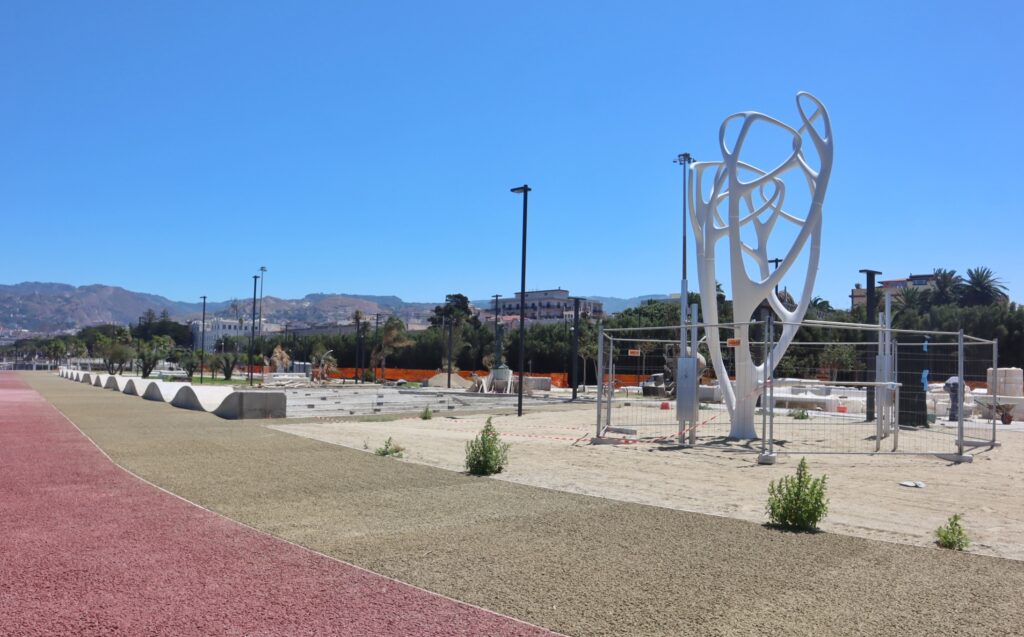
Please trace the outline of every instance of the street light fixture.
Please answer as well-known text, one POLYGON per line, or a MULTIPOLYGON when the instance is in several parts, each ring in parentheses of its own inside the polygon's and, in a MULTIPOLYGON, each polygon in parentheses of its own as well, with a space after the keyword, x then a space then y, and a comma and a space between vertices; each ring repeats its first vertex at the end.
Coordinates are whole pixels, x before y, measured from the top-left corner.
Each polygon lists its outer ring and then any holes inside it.
POLYGON ((532 189, 525 183, 523 186, 512 188, 511 193, 522 194, 523 198, 522 258, 521 265, 520 321, 519 330, 519 348, 518 358, 519 368, 518 401, 517 415, 521 418, 523 411, 524 371, 525 357, 525 304, 526 282, 526 259, 528 204, 528 194, 532 189))
MULTIPOLYGON (((866 322, 871 325, 877 325, 876 275, 882 274, 881 272, 869 269, 862 269, 858 271, 866 275, 866 283, 867 287, 865 291, 866 299, 866 307, 867 315, 866 322)), ((870 422, 875 420, 875 392, 871 390, 866 391, 865 420, 870 422)), ((869 349, 868 358, 868 369, 874 369, 874 358, 869 349)))
POLYGON ((448 318, 447 327, 447 388, 451 390, 451 382, 453 367, 452 357, 453 341, 453 335, 454 315, 448 318))
POLYGON ((571 344, 571 354, 572 362, 570 370, 570 381, 572 388, 572 398, 573 402, 577 399, 578 383, 579 331, 580 306, 581 297, 570 297, 573 301, 573 322, 571 344))
POLYGON ((263 292, 264 280, 267 269, 265 266, 260 266, 260 277, 259 300, 259 318, 258 335, 262 345, 262 312, 263 292))
POLYGON ((501 296, 500 294, 492 295, 494 299, 494 310, 495 314, 494 323, 494 337, 495 341, 494 361, 493 366, 496 368, 501 365, 502 360, 502 347, 499 323, 499 300, 501 296))
POLYGON ((249 356, 248 365, 248 379, 251 387, 253 384, 253 366, 255 341, 256 309, 257 281, 261 275, 253 275, 253 291, 252 314, 252 319, 250 331, 249 356))
POLYGON ((201 373, 200 384, 204 383, 205 350, 206 312, 206 308, 207 296, 203 294, 202 298, 203 304, 201 330, 201 360, 200 369, 201 373))
POLYGON ((680 356, 686 356, 686 326, 688 303, 687 251, 688 201, 692 178, 690 164, 694 161, 690 153, 682 153, 673 161, 683 167, 683 215, 682 224, 683 228, 682 239, 682 274, 680 304, 680 356))

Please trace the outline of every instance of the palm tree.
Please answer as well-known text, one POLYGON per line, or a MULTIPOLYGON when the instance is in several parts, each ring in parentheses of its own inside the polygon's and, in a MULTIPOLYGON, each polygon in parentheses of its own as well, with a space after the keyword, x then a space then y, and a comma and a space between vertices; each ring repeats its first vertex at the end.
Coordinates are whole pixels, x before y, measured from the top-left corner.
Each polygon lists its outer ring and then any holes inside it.
POLYGON ((355 335, 355 352, 354 379, 356 383, 360 382, 362 374, 363 350, 362 352, 363 340, 363 326, 365 323, 365 318, 364 314, 361 310, 357 309, 352 313, 352 320, 356 328, 355 335))
POLYGON ((959 276, 955 270, 947 270, 942 268, 938 268, 933 271, 934 280, 933 281, 934 286, 931 299, 934 305, 954 304, 959 302, 963 293, 964 283, 963 277, 959 276))
POLYGON ((388 356, 399 350, 411 346, 414 342, 407 336, 405 325, 399 318, 392 316, 387 319, 381 330, 381 340, 372 353, 372 363, 375 367, 379 363, 381 370, 381 381, 386 380, 386 360, 388 356))
POLYGON ((810 302, 810 308, 815 314, 818 319, 822 319, 834 310, 829 301, 815 295, 810 302))
POLYGON ((894 308, 897 314, 902 314, 913 311, 919 312, 923 312, 927 310, 927 295, 917 288, 907 287, 899 290, 894 300, 894 308))
POLYGON ((963 300, 966 305, 989 305, 999 302, 1004 302, 1008 299, 1007 288, 989 267, 968 268, 963 300))

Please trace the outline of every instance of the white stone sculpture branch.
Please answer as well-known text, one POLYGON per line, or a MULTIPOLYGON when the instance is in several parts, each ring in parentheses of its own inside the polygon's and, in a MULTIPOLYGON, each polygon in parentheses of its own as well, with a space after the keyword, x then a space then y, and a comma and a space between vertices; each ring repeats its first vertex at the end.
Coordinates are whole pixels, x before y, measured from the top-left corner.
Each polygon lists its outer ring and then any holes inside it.
POLYGON ((754 420, 755 405, 762 388, 763 366, 752 363, 748 321, 764 300, 784 324, 772 351, 775 366, 789 346, 810 303, 820 255, 822 206, 832 168, 833 140, 829 117, 822 103, 809 93, 799 92, 795 101, 802 124, 798 130, 761 113, 745 112, 729 116, 720 126, 719 139, 722 161, 693 163, 694 187, 690 186, 691 216, 697 250, 699 287, 709 349, 731 419, 730 437, 745 439, 757 438, 754 420), (730 384, 723 357, 717 305, 715 245, 726 236, 729 241, 729 258, 735 327, 733 337, 739 339, 735 359, 735 384, 730 384), (787 132, 793 140, 790 154, 774 168, 764 170, 741 159, 751 127, 761 122, 787 132), (804 250, 808 249, 808 265, 798 303, 792 311, 786 308, 775 289, 804 250), (769 270, 768 241, 780 220, 795 225, 799 232, 776 270, 769 270), (784 209, 787 190, 786 177, 799 175, 798 185, 806 184, 810 194, 810 206, 804 218, 784 209), (818 171, 811 168, 804 154, 805 138, 811 141, 819 161, 818 171), (756 244, 751 246, 741 239, 741 230, 752 223, 756 244), (726 131, 736 121, 740 126, 733 145, 729 146, 726 131), (752 259, 758 270, 756 279, 747 274, 744 255, 752 259))

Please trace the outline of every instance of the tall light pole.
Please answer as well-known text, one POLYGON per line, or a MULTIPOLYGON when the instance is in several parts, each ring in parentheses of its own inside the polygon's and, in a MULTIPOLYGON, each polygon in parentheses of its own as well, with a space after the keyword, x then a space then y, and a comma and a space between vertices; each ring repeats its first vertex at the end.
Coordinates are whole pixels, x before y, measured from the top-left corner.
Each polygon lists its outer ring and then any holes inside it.
POLYGON ((571 356, 572 360, 570 381, 572 388, 572 399, 574 402, 577 398, 578 384, 578 363, 579 337, 580 297, 572 297, 574 306, 573 323, 573 329, 571 341, 571 356))
MULTIPOLYGON (((779 258, 772 259, 768 259, 767 262, 772 264, 775 266, 774 269, 777 270, 778 266, 784 260, 779 258)), ((775 290, 776 295, 778 295, 778 286, 776 283, 775 290)))
MULTIPOLYGON (((858 272, 866 274, 866 283, 867 287, 865 291, 866 299, 867 324, 873 325, 877 325, 876 276, 882 272, 869 269, 863 269, 858 272)), ((875 392, 871 390, 866 391, 865 419, 870 422, 875 420, 875 392)), ((869 374, 875 366, 875 356, 871 354, 869 348, 868 359, 869 374)))
POLYGON ((207 296, 203 294, 202 298, 203 304, 201 330, 201 360, 200 369, 201 373, 200 384, 203 384, 204 380, 205 351, 206 311, 206 306, 207 296))
POLYGON ((680 153, 674 162, 682 166, 683 170, 683 192, 682 273, 680 305, 680 356, 687 356, 686 347, 686 320, 688 304, 687 252, 687 227, 689 223, 688 210, 689 191, 691 184, 691 175, 690 164, 694 161, 690 153, 680 153))
POLYGON ((264 280, 267 269, 265 266, 261 266, 260 271, 259 303, 259 322, 258 333, 261 345, 262 345, 262 312, 263 292, 264 280))
MULTIPOLYGON (((382 345, 379 341, 379 325, 380 313, 375 313, 375 322, 374 343, 374 347, 380 346, 383 350, 382 345)), ((377 366, 373 367, 373 371, 374 382, 378 381, 377 380, 377 366)), ((380 378, 381 382, 386 384, 384 378, 380 378)), ((371 356, 371 364, 372 362, 372 355, 371 356)), ((372 353, 372 347, 370 352, 372 353)))
POLYGON ((448 319, 447 327, 448 331, 447 336, 447 348, 448 352, 447 359, 447 388, 451 389, 451 381, 453 366, 452 358, 453 340, 453 335, 454 315, 448 319))
POLYGON ((502 353, 502 345, 500 337, 499 316, 499 299, 501 298, 500 294, 493 295, 495 306, 494 304, 495 317, 494 321, 495 341, 495 352, 494 350, 495 359, 493 365, 495 368, 501 365, 502 353))
POLYGON ((517 415, 521 418, 523 411, 523 401, 525 357, 525 304, 526 282, 526 259, 528 204, 528 194, 532 189, 526 184, 512 189, 511 193, 522 194, 523 207, 522 251, 521 274, 520 315, 518 358, 519 368, 518 401, 517 415))
POLYGON ((248 372, 249 370, 248 379, 251 387, 253 384, 253 366, 255 339, 256 310, 257 281, 260 275, 253 275, 253 291, 252 314, 252 320, 250 334, 248 372))
POLYGON ((355 376, 354 383, 359 385, 361 373, 362 350, 361 329, 361 320, 357 314, 355 318, 356 323, 355 346, 355 365, 354 374, 355 376))

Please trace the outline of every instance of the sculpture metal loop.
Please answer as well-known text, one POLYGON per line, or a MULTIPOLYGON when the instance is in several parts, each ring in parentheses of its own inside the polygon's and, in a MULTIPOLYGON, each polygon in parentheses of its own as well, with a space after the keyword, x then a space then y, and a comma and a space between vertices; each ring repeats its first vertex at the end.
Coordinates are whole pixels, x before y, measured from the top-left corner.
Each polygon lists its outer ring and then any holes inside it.
POLYGON ((754 422, 755 405, 762 389, 763 365, 753 365, 747 321, 765 300, 784 325, 770 357, 776 366, 791 342, 809 306, 820 254, 822 206, 832 168, 833 142, 829 115, 820 101, 809 93, 799 92, 795 101, 802 124, 798 130, 757 111, 738 113, 726 118, 719 129, 719 144, 723 161, 693 163, 696 188, 690 188, 691 218, 696 243, 699 288, 710 353, 731 419, 730 437, 745 439, 757 438, 754 422), (733 307, 736 332, 735 384, 730 383, 723 359, 717 306, 715 245, 728 237, 733 307), (743 160, 744 147, 752 126, 764 122, 791 135, 791 151, 781 163, 766 170, 743 160), (805 249, 809 252, 803 288, 794 310, 785 307, 775 289, 805 249), (796 239, 775 271, 769 269, 768 240, 780 219, 799 228, 796 239), (806 184, 810 195, 809 208, 803 218, 786 209, 787 179, 797 175, 797 186, 806 184), (820 161, 815 171, 804 155, 805 139, 811 143, 820 161), (752 223, 756 240, 752 246, 742 239, 741 230, 752 223), (747 273, 744 254, 755 262, 759 273, 753 278, 747 273), (726 140, 730 123, 741 123, 733 144, 726 140))

